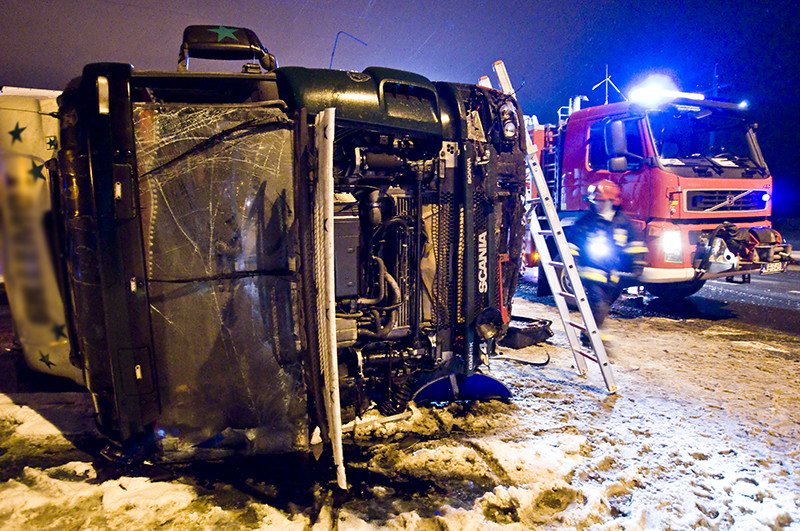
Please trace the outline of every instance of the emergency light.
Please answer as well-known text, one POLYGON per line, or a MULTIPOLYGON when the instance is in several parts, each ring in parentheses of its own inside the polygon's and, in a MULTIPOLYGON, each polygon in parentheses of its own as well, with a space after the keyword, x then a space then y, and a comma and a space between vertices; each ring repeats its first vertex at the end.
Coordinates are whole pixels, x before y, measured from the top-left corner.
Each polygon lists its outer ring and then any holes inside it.
POLYGON ((700 93, 690 93, 677 90, 675 83, 667 76, 658 74, 649 77, 640 85, 631 90, 630 97, 631 101, 639 103, 648 107, 654 107, 673 100, 680 98, 697 101, 701 101, 705 99, 704 95, 700 93))
POLYGON ((634 89, 631 93, 631 101, 637 102, 649 107, 654 107, 672 100, 680 98, 698 101, 705 100, 705 95, 698 93, 690 93, 674 90, 663 89, 656 87, 641 87, 634 89))

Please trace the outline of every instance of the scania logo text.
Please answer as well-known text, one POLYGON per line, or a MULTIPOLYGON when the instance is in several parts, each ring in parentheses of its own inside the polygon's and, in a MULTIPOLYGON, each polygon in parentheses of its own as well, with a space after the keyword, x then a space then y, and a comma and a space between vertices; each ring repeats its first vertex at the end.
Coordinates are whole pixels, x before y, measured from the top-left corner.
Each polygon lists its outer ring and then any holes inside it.
POLYGON ((488 290, 488 286, 487 282, 488 278, 487 257, 488 250, 487 245, 487 232, 485 231, 478 235, 478 291, 485 294, 488 290))

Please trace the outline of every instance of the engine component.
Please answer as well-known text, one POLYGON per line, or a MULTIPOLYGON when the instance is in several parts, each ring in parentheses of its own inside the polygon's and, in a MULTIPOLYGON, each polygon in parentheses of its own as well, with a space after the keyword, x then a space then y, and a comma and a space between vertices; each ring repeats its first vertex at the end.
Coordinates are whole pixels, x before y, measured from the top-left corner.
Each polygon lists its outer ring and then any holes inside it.
POLYGON ((337 343, 337 347, 340 348, 352 347, 356 343, 358 335, 357 318, 345 317, 341 317, 337 316, 336 323, 337 343))
POLYGON ((791 253, 791 245, 781 243, 781 236, 774 229, 767 227, 739 228, 734 223, 726 222, 719 225, 715 230, 702 234, 699 239, 694 263, 695 267, 714 273, 734 270, 740 261, 770 263, 787 259, 791 253))
POLYGON ((358 252, 359 248, 360 231, 358 211, 358 203, 350 194, 337 194, 340 196, 334 206, 334 229, 336 236, 334 243, 334 253, 336 262, 335 271, 335 291, 338 298, 348 298, 357 297, 359 293, 358 286, 360 268, 358 252), (347 202, 342 199, 353 199, 347 202))
POLYGON ((707 270, 712 273, 716 273, 735 269, 738 263, 739 258, 732 253, 728 248, 724 239, 719 237, 715 237, 708 242, 707 257, 707 270))

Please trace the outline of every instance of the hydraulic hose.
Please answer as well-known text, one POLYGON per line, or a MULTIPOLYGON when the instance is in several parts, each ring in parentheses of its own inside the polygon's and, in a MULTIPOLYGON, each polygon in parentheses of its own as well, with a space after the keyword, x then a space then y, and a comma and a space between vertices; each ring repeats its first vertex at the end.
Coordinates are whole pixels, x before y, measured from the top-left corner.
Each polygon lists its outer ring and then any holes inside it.
POLYGON ((407 233, 409 229, 407 220, 403 217, 399 216, 395 216, 385 221, 375 229, 371 238, 370 243, 370 249, 374 249, 377 237, 384 232, 394 225, 398 225, 402 227, 405 231, 407 233))
POLYGON ((357 304, 361 306, 375 306, 384 300, 385 296, 385 282, 387 273, 384 261, 378 257, 373 255, 370 257, 378 266, 378 276, 377 280, 378 292, 377 296, 373 298, 361 298, 357 299, 357 304))
MULTIPOLYGON (((387 338, 396 325, 396 309, 388 310, 389 319, 385 325, 381 326, 381 313, 378 309, 372 310, 373 319, 378 329, 374 332, 370 330, 359 328, 358 333, 359 337, 371 339, 383 339, 387 338)), ((386 282, 391 289, 393 302, 399 301, 401 297, 400 286, 390 273, 385 273, 386 282)))

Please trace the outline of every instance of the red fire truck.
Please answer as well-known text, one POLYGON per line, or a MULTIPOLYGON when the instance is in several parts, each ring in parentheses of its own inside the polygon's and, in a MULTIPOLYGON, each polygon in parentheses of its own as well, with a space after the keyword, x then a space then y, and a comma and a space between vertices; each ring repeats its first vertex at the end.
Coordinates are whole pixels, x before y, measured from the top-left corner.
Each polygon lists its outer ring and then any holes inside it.
MULTIPOLYGON (((650 293, 667 298, 681 298, 696 293, 708 279, 727 277, 730 281, 749 282, 750 275, 784 272, 790 261, 791 248, 772 227, 770 220, 773 190, 772 179, 756 139, 756 125, 749 121, 746 105, 705 100, 701 94, 669 93, 659 101, 614 103, 581 109, 575 101, 561 112, 558 126, 540 126, 532 119, 528 125, 534 143, 539 147, 540 161, 564 225, 570 225, 589 205, 584 199, 589 184, 608 178, 621 186, 624 211, 644 229, 648 251, 648 264, 639 280, 650 293)), ((527 242, 526 265, 533 268, 537 264, 535 250, 530 237, 527 242)))

